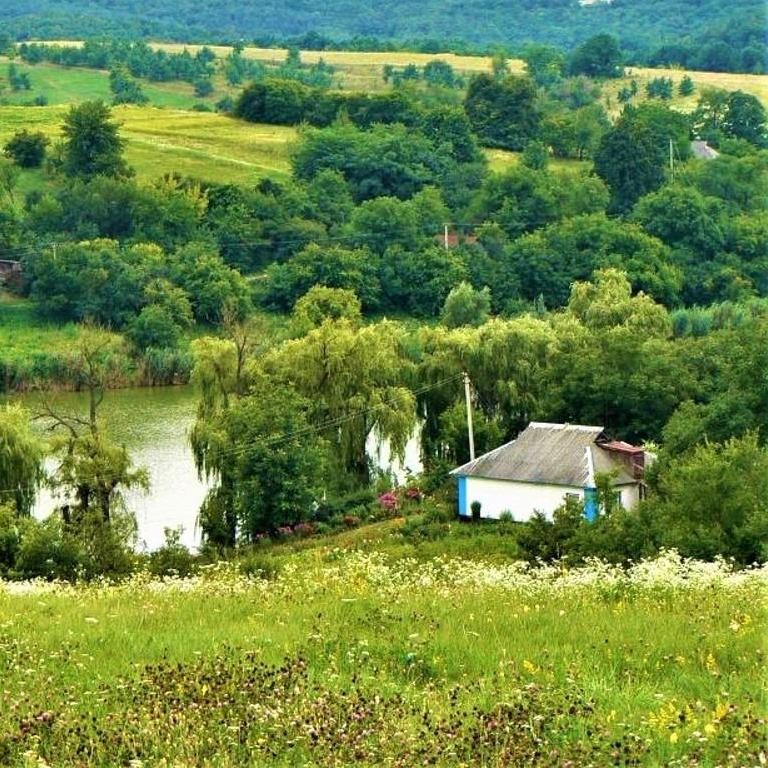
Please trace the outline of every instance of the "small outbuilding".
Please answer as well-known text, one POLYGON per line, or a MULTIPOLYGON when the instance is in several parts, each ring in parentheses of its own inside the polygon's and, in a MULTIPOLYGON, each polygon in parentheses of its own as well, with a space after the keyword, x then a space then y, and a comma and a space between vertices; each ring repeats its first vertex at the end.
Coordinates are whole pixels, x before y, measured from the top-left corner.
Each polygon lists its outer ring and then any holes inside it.
POLYGON ((593 426, 532 422, 516 439, 495 449, 452 471, 458 482, 459 515, 470 516, 473 502, 479 502, 481 518, 497 519, 507 512, 517 521, 527 521, 538 511, 549 517, 571 494, 585 502, 585 516, 592 519, 598 514, 595 475, 612 473, 617 502, 629 510, 638 504, 644 493, 643 477, 646 464, 651 457, 643 449, 621 441, 609 440, 602 426, 593 426))

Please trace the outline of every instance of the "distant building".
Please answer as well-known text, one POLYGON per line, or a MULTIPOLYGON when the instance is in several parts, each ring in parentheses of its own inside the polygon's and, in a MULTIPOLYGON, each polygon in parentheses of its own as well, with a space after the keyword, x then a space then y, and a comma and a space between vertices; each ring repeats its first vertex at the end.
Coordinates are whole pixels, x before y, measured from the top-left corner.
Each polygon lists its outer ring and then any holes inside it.
POLYGON ((22 265, 20 261, 12 260, 0 259, 0 287, 5 286, 9 288, 17 289, 21 287, 23 274, 22 269, 22 265))
POLYGON ((506 511, 517 521, 529 520, 537 510, 551 518, 553 511, 564 503, 567 496, 572 495, 584 501, 586 517, 593 519, 598 513, 595 477, 598 473, 615 473, 613 483, 619 504, 628 509, 635 507, 644 493, 643 477, 646 464, 651 456, 642 449, 624 442, 608 440, 603 427, 533 422, 515 439, 452 471, 458 481, 459 515, 470 516, 473 502, 480 502, 480 517, 497 519, 506 511))

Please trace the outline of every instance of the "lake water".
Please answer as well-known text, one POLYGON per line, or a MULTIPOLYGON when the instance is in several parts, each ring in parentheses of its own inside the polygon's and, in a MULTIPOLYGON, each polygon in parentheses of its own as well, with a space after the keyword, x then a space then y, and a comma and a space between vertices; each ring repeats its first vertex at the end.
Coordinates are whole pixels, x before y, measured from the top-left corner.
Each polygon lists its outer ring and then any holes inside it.
MULTIPOLYGON (((192 387, 165 387, 124 389, 108 391, 99 412, 105 431, 112 439, 126 447, 135 466, 147 467, 150 477, 150 492, 131 492, 126 495, 127 507, 136 514, 141 548, 151 550, 161 546, 164 540, 164 528, 182 528, 182 542, 191 549, 199 544, 199 533, 196 523, 199 508, 205 496, 207 488, 197 475, 188 437, 196 412, 196 395, 192 387)), ((421 470, 418 439, 416 433, 408 445, 404 467, 392 462, 386 442, 380 443, 372 436, 367 449, 377 465, 392 470, 402 480, 407 470, 415 473, 421 470)), ((86 415, 87 411, 87 395, 79 393, 63 393, 48 396, 57 409, 86 415)), ((40 494, 34 511, 35 517, 44 518, 54 510, 57 501, 44 489, 40 494)), ((35 394, 20 397, 24 405, 34 412, 38 400, 35 394)))
MULTIPOLYGON (((152 550, 163 544, 165 527, 182 528, 182 541, 191 548, 200 542, 196 524, 198 510, 206 492, 206 486, 197 476, 188 436, 195 417, 196 397, 192 387, 165 387, 125 389, 108 391, 99 412, 105 432, 114 440, 127 448, 135 466, 147 467, 150 478, 150 492, 131 491, 125 495, 128 508, 135 513, 138 523, 140 546, 152 550)), ((59 410, 85 415, 87 411, 87 395, 79 393, 49 394, 49 400, 59 410)), ((39 518, 47 516, 54 508, 56 500, 44 489, 39 496, 34 513, 39 518)), ((33 394, 21 398, 24 405, 34 412, 38 396, 33 394)))

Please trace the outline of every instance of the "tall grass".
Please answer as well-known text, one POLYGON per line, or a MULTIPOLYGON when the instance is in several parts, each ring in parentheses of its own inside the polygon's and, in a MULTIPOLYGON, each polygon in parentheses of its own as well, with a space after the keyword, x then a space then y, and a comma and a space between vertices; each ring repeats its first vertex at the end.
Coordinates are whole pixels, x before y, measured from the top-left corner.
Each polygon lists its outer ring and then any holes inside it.
POLYGON ((155 765, 433 765, 752 765, 765 747, 764 650, 766 572, 734 574, 723 564, 684 563, 670 554, 625 573, 597 564, 570 573, 441 558, 421 563, 326 548, 285 555, 271 580, 245 578, 220 565, 193 580, 156 581, 141 576, 121 585, 0 587, 0 668, 4 669, 0 730, 0 758, 10 765, 155 765))

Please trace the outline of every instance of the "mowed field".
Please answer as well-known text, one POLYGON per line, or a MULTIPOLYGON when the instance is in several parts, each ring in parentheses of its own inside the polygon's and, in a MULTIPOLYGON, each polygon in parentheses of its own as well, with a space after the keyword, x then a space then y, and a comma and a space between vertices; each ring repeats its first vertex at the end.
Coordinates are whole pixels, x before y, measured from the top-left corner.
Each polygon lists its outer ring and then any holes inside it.
MULTIPOLYGON (((4 103, 11 105, 25 105, 37 97, 43 97, 49 105, 58 105, 76 103, 97 99, 111 101, 108 72, 101 70, 82 68, 70 68, 47 63, 29 64, 17 61, 20 72, 27 73, 31 79, 32 90, 15 91, 5 90, 2 95, 4 103)), ((142 90, 153 106, 189 109, 196 103, 208 103, 212 108, 215 98, 202 99, 195 96, 193 85, 182 82, 153 83, 142 80, 142 90)), ((10 62, 6 57, 0 57, 0 84, 2 86, 5 74, 3 70, 10 62)))
MULTIPOLYGON (((469 74, 491 71, 491 58, 483 56, 458 55, 450 53, 378 52, 329 51, 301 51, 301 60, 308 65, 321 60, 337 68, 341 86, 348 89, 379 90, 385 87, 382 78, 382 70, 385 64, 401 67, 411 64, 423 66, 430 61, 437 59, 448 62, 458 73, 469 74)), ((630 65, 626 69, 626 77, 606 83, 606 94, 610 96, 609 106, 616 106, 615 94, 634 78, 640 87, 639 100, 645 97, 644 87, 648 80, 658 77, 671 77, 676 84, 688 73, 698 88, 723 88, 729 90, 741 90, 757 96, 768 106, 768 75, 756 75, 695 71, 691 70, 635 67, 630 65)), ((246 47, 242 53, 246 58, 275 64, 285 61, 287 49, 246 47)), ((186 49, 193 53, 203 46, 172 43, 152 43, 154 48, 176 53, 186 49)), ((698 97, 696 93, 688 98, 676 95, 672 103, 684 109, 692 109, 698 97)), ((525 71, 525 63, 520 59, 508 59, 509 71, 517 75, 525 71)), ((208 46, 218 57, 226 57, 233 49, 227 46, 208 46)), ((79 46, 82 41, 53 41, 57 44, 79 46)))
MULTIPOLYGON (((266 176, 279 178, 290 173, 290 150, 297 133, 294 128, 253 124, 220 114, 148 107, 123 106, 114 108, 113 115, 121 127, 121 135, 127 140, 126 157, 140 178, 152 179, 170 171, 205 180, 248 184, 266 176)), ((37 107, 0 106, 0 144, 22 128, 41 131, 55 140, 61 136, 61 127, 67 107, 61 106, 37 107)), ((42 172, 38 171, 22 178, 22 186, 42 181, 42 172)))
POLYGON ((625 571, 599 564, 571 571, 447 558, 398 560, 378 550, 345 551, 344 535, 322 547, 280 556, 267 549, 250 561, 248 577, 230 565, 208 566, 197 578, 156 580, 144 574, 117 585, 0 584, 0 764, 11 766, 168 766, 233 768, 237 766, 365 766, 530 767, 762 765, 765 749, 765 569, 733 574, 725 564, 685 563, 670 555, 625 571))

